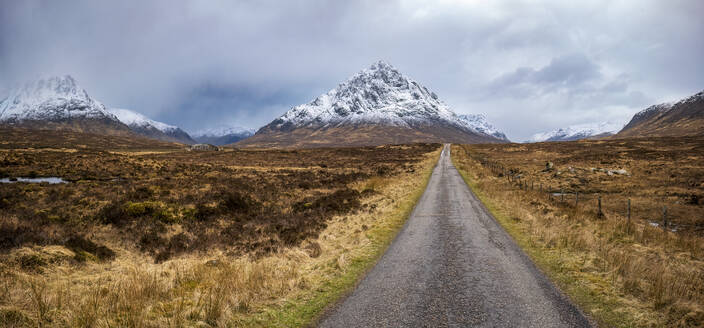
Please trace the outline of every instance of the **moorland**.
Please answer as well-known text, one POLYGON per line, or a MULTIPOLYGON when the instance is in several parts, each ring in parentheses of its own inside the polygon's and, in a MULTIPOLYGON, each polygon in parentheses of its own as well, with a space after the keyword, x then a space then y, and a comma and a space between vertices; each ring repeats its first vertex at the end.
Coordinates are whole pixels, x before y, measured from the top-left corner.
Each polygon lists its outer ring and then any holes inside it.
POLYGON ((60 177, 65 183, 0 183, 0 290, 0 322, 6 326, 106 326, 259 325, 280 320, 310 320, 322 306, 310 302, 317 297, 339 292, 350 284, 328 285, 354 265, 359 271, 376 257, 412 206, 439 153, 439 144, 287 150, 239 149, 225 148, 221 151, 189 151, 183 145, 128 137, 108 137, 64 131, 35 131, 8 128, 0 148, 1 178, 30 177, 60 177))

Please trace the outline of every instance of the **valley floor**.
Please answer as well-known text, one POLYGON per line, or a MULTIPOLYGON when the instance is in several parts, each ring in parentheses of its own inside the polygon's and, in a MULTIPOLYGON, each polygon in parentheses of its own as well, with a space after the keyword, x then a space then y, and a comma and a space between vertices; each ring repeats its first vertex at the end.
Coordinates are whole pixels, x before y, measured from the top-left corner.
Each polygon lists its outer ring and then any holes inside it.
MULTIPOLYGON (((108 137, 67 132, 12 130, 4 131, 0 149, 0 182, 0 326, 98 326, 174 327, 187 326, 301 326, 316 322, 323 310, 353 288, 361 276, 381 257, 422 195, 440 155, 440 145, 425 145, 277 150, 186 151, 183 145, 122 137, 108 137), (14 178, 36 178, 58 177, 66 184, 14 182, 14 178)), ((702 327, 704 318, 704 138, 658 138, 646 139, 523 144, 452 145, 452 162, 474 193, 541 270, 602 326, 629 327, 702 327)), ((452 188, 435 198, 448 207, 447 215, 460 215, 464 200, 450 204, 452 188)), ((438 256, 430 266, 454 274, 463 262, 452 262, 448 256, 438 256)), ((415 221, 427 223, 434 210, 423 211, 422 201, 415 221)), ((440 235, 448 251, 458 250, 455 244, 440 235)), ((391 247, 386 257, 407 248, 391 247)), ((451 296, 458 290, 442 285, 451 296)), ((446 316, 435 322, 452 323, 446 316)), ((437 228, 449 235, 457 231, 437 228)), ((472 236, 472 230, 457 236, 472 236)))

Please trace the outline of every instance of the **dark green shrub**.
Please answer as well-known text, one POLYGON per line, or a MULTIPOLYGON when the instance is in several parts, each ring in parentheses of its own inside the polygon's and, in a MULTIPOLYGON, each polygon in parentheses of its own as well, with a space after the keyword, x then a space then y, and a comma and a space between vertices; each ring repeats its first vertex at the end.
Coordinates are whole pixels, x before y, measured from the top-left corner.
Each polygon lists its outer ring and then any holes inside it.
POLYGON ((98 214, 98 221, 107 224, 121 225, 127 222, 129 218, 127 214, 124 209, 124 204, 120 201, 113 201, 101 209, 98 214))
POLYGON ((144 201, 149 199, 153 197, 154 196, 154 192, 150 188, 143 186, 136 188, 132 190, 126 195, 126 199, 134 201, 144 201))
POLYGON ((237 212, 244 213, 253 211, 259 207, 258 201, 257 202, 247 195, 244 195, 240 193, 235 191, 225 192, 222 195, 222 199, 220 205, 221 210, 224 212, 237 212))

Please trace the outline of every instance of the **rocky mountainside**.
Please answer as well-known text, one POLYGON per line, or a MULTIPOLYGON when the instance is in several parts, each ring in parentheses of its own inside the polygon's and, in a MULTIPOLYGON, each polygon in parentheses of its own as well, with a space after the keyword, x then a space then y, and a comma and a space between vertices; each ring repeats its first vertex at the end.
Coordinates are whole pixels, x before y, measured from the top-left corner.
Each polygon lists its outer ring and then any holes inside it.
POLYGON ((601 123, 597 123, 574 125, 557 129, 547 132, 540 133, 533 135, 529 142, 561 141, 569 141, 585 139, 593 139, 611 136, 620 130, 623 126, 622 124, 607 122, 603 122, 601 123))
POLYGON ((667 103, 651 106, 635 114, 631 120, 615 137, 638 137, 661 136, 679 136, 704 135, 704 91, 703 91, 674 103, 667 103))
POLYGON ((357 145, 374 145, 396 143, 435 142, 472 143, 505 142, 505 140, 481 131, 455 113, 433 93, 416 81, 406 77, 389 64, 380 61, 356 74, 336 88, 308 103, 294 107, 284 114, 259 130, 254 136, 239 142, 237 146, 270 147, 303 147, 357 145))
POLYGON ((192 144, 197 143, 187 133, 178 127, 153 120, 139 113, 126 109, 111 108, 108 111, 117 117, 120 121, 128 126, 132 132, 147 137, 154 139, 166 141, 177 142, 188 144, 192 144))
POLYGON ((129 134, 129 128, 108 111, 103 104, 91 98, 85 90, 79 86, 71 76, 67 75, 40 79, 26 84, 13 90, 0 100, 0 124, 4 125, 46 129, 62 129, 83 132, 106 134, 129 134))
POLYGON ((255 132, 255 130, 246 128, 221 125, 214 127, 193 132, 191 135, 197 142, 211 144, 221 146, 219 145, 231 144, 242 140, 252 136, 255 132))

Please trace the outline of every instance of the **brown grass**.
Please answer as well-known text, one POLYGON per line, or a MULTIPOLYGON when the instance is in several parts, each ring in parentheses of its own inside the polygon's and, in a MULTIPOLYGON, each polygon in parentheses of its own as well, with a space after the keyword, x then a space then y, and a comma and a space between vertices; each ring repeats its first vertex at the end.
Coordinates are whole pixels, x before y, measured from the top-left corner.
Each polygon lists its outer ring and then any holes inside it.
POLYGON ((676 202, 702 193, 702 186, 690 181, 701 179, 704 165, 701 159, 704 142, 700 139, 654 139, 634 141, 592 141, 522 145, 490 145, 453 147, 453 155, 458 166, 467 176, 477 191, 483 196, 502 223, 532 256, 566 291, 603 324, 608 326, 669 327, 701 327, 704 323, 704 239, 698 229, 703 223, 701 203, 676 202), (680 208, 670 217, 679 228, 676 233, 650 225, 662 214, 656 208, 663 203, 662 193, 671 208, 680 208), (539 183, 548 191, 580 192, 581 201, 575 207, 573 194, 564 202, 539 190, 539 183), (624 168, 631 176, 613 176, 591 171, 589 167, 624 168), (633 198, 631 224, 625 217, 625 201, 633 198), (605 215, 599 216, 597 212, 597 195, 601 195, 605 215), (554 170, 544 171, 547 161, 555 163, 554 170))
POLYGON ((0 184, 0 200, 4 200, 0 222, 0 241, 3 251, 0 263, 0 326, 126 326, 130 327, 193 326, 294 326, 308 323, 322 307, 306 305, 323 289, 360 262, 360 258, 372 259, 379 250, 374 231, 392 231, 398 222, 399 205, 415 195, 437 159, 439 145, 417 145, 366 148, 271 151, 188 152, 179 150, 153 153, 111 153, 98 148, 77 148, 75 152, 29 151, 18 149, 0 154, 0 162, 12 163, 3 167, 6 176, 48 175, 65 177, 72 182, 64 185, 0 184))

